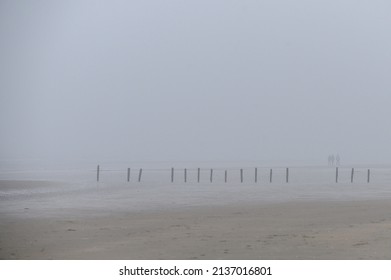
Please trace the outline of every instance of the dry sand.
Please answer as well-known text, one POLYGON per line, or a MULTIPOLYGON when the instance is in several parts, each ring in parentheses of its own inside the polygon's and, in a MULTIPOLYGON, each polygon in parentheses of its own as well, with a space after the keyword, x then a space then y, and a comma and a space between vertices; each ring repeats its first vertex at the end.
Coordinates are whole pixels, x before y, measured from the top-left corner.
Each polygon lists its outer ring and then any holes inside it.
POLYGON ((41 217, 0 215, 0 259, 7 259, 391 259, 391 205, 389 200, 373 200, 367 201, 333 202, 290 202, 258 205, 195 207, 180 209, 138 212, 116 212, 109 215, 72 215, 41 217))

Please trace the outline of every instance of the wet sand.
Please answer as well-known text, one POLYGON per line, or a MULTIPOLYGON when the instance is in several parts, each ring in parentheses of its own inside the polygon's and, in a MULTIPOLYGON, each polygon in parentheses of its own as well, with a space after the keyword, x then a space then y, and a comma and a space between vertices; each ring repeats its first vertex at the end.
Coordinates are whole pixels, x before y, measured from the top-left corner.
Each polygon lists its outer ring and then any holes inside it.
MULTIPOLYGON (((387 200, 322 202, 289 202, 259 205, 249 204, 230 206, 190 207, 181 209, 129 212, 124 211, 94 215, 84 215, 77 212, 44 217, 15 215, 0 215, 0 259, 7 259, 391 259, 391 201, 387 200)), ((27 214, 29 209, 23 209, 27 214)))

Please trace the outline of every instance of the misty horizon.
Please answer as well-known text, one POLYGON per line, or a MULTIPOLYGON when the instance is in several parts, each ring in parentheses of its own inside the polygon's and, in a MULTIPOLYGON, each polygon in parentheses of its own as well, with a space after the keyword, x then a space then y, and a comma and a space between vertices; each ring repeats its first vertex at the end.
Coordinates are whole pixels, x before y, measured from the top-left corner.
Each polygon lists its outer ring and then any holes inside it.
POLYGON ((390 117, 391 89, 391 38, 389 34, 391 3, 384 1, 272 1, 196 1, 186 2, 174 1, 114 1, 98 3, 94 1, 35 1, 1 1, 0 6, 0 119, 0 156, 3 160, 40 159, 53 161, 86 159, 98 163, 105 160, 117 161, 236 161, 326 163, 330 154, 340 154, 342 163, 391 163, 391 132, 388 128, 390 117))

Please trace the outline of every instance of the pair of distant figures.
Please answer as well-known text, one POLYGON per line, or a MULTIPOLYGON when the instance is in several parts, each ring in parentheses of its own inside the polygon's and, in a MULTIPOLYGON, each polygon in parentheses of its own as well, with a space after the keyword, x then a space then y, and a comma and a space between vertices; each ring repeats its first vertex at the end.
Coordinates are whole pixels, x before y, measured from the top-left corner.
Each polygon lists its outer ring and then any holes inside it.
POLYGON ((338 166, 340 165, 340 157, 338 153, 336 156, 332 155, 329 155, 328 160, 328 165, 330 166, 334 166, 334 164, 338 166))

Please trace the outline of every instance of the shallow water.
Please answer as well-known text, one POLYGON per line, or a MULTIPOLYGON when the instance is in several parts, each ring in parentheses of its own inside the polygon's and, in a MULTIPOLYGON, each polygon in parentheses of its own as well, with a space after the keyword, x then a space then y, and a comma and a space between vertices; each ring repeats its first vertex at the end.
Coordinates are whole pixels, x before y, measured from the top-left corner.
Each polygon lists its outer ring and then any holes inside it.
POLYGON ((289 182, 286 184, 286 168, 273 168, 273 180, 270 184, 270 168, 258 168, 257 181, 255 183, 255 168, 247 168, 243 170, 243 184, 241 180, 240 169, 231 168, 218 168, 213 170, 213 182, 210 182, 210 168, 202 168, 200 174, 200 183, 198 183, 198 169, 187 169, 187 183, 184 182, 184 169, 178 169, 174 170, 174 183, 171 182, 171 169, 153 168, 143 170, 141 182, 138 182, 138 169, 131 170, 130 182, 127 182, 127 170, 101 168, 100 181, 96 182, 96 170, 38 170, 34 172, 18 171, 1 171, 0 176, 0 212, 4 215, 20 215, 24 217, 74 215, 111 215, 118 211, 133 212, 231 205, 262 204, 301 201, 345 201, 383 199, 391 198, 391 169, 385 168, 371 168, 371 182, 367 184, 367 168, 355 168, 354 180, 351 184, 351 168, 339 168, 339 183, 335 182, 335 168, 327 167, 297 167, 289 169, 289 182), (225 169, 229 173, 225 184, 225 169))

